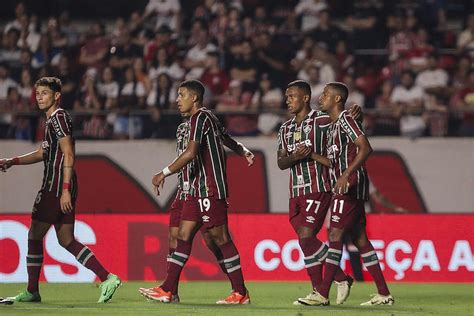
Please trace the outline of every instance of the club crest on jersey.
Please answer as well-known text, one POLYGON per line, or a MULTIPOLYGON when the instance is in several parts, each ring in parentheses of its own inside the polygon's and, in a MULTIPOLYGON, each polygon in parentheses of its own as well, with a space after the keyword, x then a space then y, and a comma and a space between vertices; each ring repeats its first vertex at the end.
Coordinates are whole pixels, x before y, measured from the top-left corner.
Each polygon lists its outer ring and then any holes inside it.
POLYGON ((44 150, 48 150, 49 148, 49 143, 47 141, 43 141, 41 144, 41 148, 44 150))
POLYGON ((307 135, 311 132, 312 128, 312 126, 310 125, 306 125, 303 129, 304 133, 307 135))

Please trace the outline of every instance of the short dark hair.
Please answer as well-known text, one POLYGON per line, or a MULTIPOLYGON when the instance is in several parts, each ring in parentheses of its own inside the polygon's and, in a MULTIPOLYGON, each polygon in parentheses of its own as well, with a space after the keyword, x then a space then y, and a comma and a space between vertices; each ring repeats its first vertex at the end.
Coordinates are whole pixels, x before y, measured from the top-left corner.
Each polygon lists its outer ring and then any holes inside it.
POLYGON ((336 91, 337 94, 341 96, 341 103, 344 105, 346 103, 349 93, 347 86, 344 83, 340 82, 331 82, 327 84, 327 86, 336 91))
POLYGON ((202 103, 205 90, 204 85, 198 80, 190 79, 192 80, 186 80, 181 83, 178 88, 185 88, 192 91, 193 92, 197 95, 199 100, 200 100, 202 103))
POLYGON ((35 88, 37 88, 39 86, 46 86, 50 88, 53 92, 61 92, 62 84, 61 80, 59 78, 55 77, 43 77, 39 79, 38 79, 35 84, 35 88))
POLYGON ((287 88, 295 87, 302 90, 304 93, 305 94, 309 95, 310 99, 311 97, 311 88, 309 84, 306 81, 302 80, 297 80, 290 82, 287 86, 287 88))

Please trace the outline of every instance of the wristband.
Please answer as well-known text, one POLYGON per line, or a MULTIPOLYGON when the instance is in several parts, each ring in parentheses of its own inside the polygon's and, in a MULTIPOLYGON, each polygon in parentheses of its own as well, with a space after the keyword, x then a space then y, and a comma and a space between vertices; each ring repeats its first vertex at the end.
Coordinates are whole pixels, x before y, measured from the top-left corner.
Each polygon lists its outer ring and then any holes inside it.
POLYGON ((166 167, 162 170, 162 171, 165 177, 166 177, 172 174, 172 173, 169 168, 168 166, 166 167))
POLYGON ((20 161, 21 160, 17 157, 16 157, 12 159, 12 165, 19 165, 20 161))
POLYGON ((70 190, 71 186, 71 184, 69 183, 64 182, 62 186, 62 189, 65 190, 70 190))

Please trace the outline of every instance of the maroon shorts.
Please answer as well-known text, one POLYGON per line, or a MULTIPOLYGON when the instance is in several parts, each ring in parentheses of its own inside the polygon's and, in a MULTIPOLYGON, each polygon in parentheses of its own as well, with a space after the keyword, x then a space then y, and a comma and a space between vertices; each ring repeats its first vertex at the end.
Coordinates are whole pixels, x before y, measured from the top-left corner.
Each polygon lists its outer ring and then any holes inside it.
POLYGON ((366 223, 365 209, 364 207, 365 201, 357 199, 349 195, 333 195, 331 202, 330 209, 330 227, 349 230, 359 224, 365 225, 366 223))
POLYGON ((169 222, 169 227, 179 227, 181 216, 181 212, 183 208, 185 200, 180 200, 177 196, 173 202, 172 201, 171 207, 169 211, 170 215, 169 222))
POLYGON ((197 222, 202 223, 202 228, 208 229, 209 228, 220 226, 227 223, 227 214, 228 204, 226 199, 218 199, 214 197, 201 198, 199 197, 189 196, 187 200, 184 203, 183 208, 181 214, 181 220, 185 220, 197 222))
POLYGON ((317 192, 291 198, 289 202, 289 221, 296 232, 297 228, 302 226, 311 228, 318 232, 321 228, 325 220, 327 211, 331 201, 331 193, 327 192, 317 192))
POLYGON ((72 198, 72 207, 73 209, 71 213, 65 214, 61 211, 60 201, 60 197, 56 197, 56 192, 51 192, 40 190, 37 195, 34 204, 32 212, 32 219, 43 222, 53 224, 73 224, 75 220, 75 206, 76 198, 72 198))

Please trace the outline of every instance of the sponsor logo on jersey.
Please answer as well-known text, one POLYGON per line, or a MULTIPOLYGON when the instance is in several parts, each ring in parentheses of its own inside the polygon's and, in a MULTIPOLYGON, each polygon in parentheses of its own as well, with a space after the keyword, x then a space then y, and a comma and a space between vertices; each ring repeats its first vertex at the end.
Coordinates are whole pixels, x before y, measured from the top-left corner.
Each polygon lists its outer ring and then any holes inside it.
POLYGON ((298 145, 303 145, 309 147, 313 146, 312 145, 312 143, 310 139, 306 139, 306 140, 292 144, 288 144, 287 147, 287 151, 290 153, 294 151, 298 145))
POLYGON ((310 223, 314 223, 315 222, 315 218, 312 216, 307 216, 306 218, 306 222, 310 223))
POLYGON ((331 221, 336 222, 334 223, 338 223, 340 219, 340 217, 336 215, 332 215, 331 217, 331 221))
POLYGON ((48 150, 49 148, 50 147, 48 142, 47 141, 43 141, 41 144, 41 148, 44 150, 48 150))
POLYGON ((210 218, 209 216, 206 215, 202 216, 203 223, 204 222, 209 222, 210 218))

